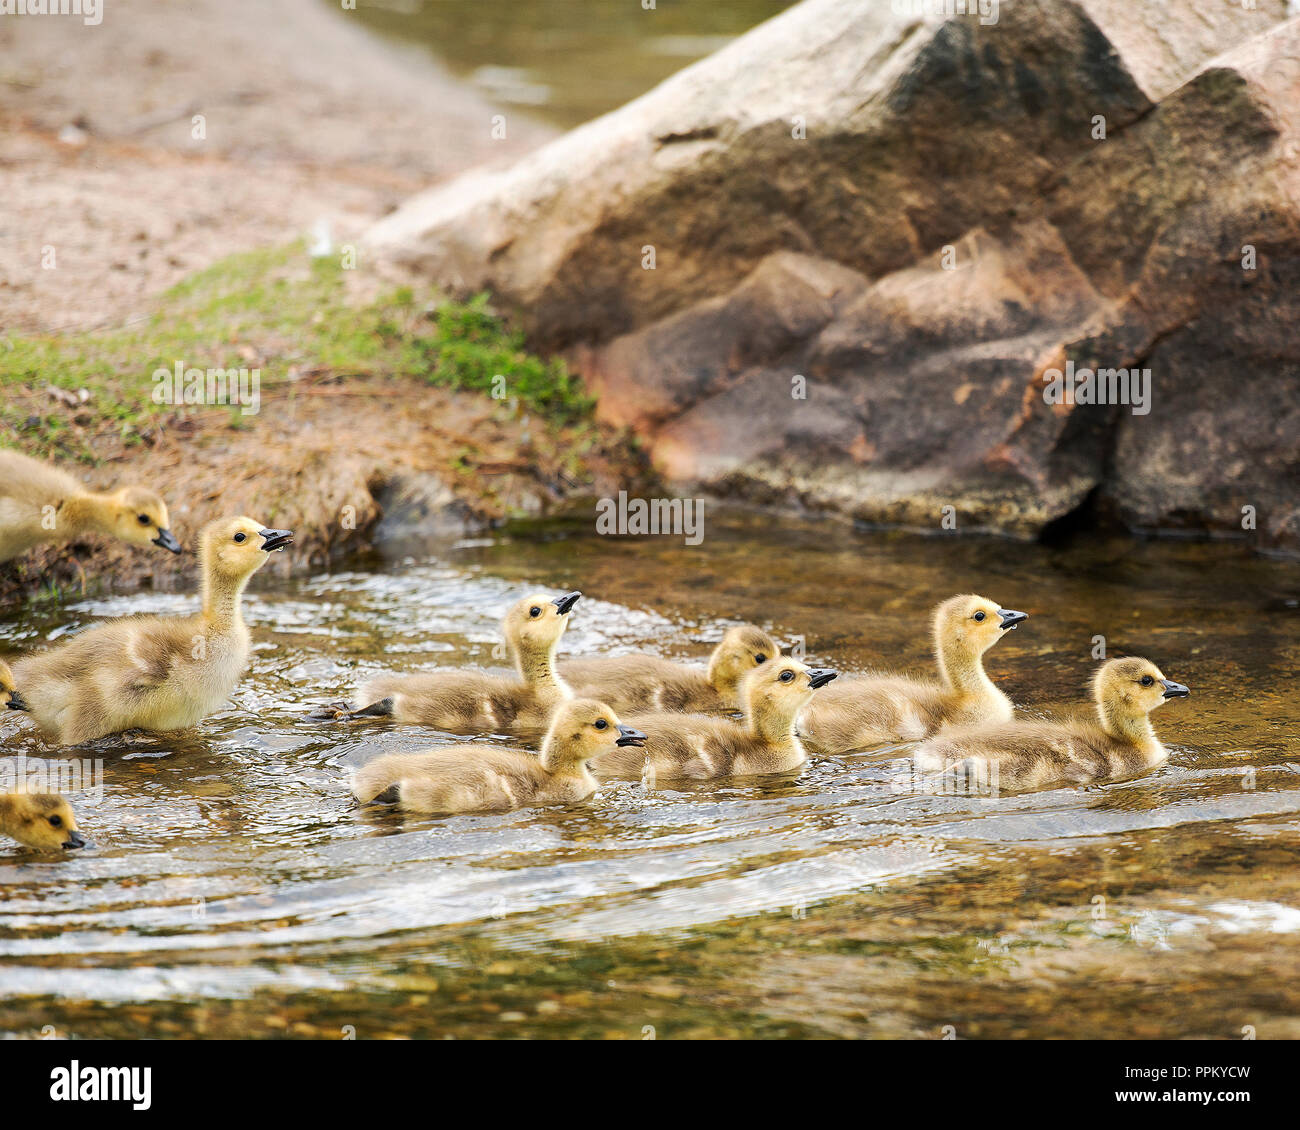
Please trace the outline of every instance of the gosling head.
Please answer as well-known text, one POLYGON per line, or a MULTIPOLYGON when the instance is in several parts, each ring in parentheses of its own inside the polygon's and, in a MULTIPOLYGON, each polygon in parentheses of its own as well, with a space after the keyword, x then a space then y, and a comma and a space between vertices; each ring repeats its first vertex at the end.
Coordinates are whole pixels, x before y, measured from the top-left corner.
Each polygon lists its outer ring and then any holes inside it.
POLYGON ((243 581, 268 561, 270 554, 292 544, 293 534, 292 530, 270 529, 247 516, 212 521, 204 528, 200 536, 201 552, 205 570, 211 576, 229 581, 243 581))
POLYGON ((67 800, 58 794, 10 794, 0 798, 0 821, 6 834, 23 844, 44 851, 73 850, 85 847, 87 842, 79 833, 75 816, 67 800))
POLYGON ((1124 657, 1108 660, 1098 669, 1093 680, 1093 693, 1104 722, 1108 717, 1137 719, 1145 716, 1171 698, 1189 697, 1190 692, 1187 686, 1166 679, 1154 663, 1139 657, 1124 657))
POLYGON ((153 544, 177 554, 182 552, 181 544, 171 532, 167 507, 159 495, 151 489, 138 486, 126 486, 109 493, 106 518, 113 534, 122 540, 139 545, 153 544))
POLYGON ((741 681, 749 672, 780 655, 780 649, 767 633, 752 625, 741 625, 729 628, 713 652, 708 666, 708 678, 713 687, 725 695, 734 695, 741 681))
POLYGON ((792 724, 795 718, 811 699, 815 691, 837 677, 838 672, 828 668, 812 668, 791 657, 780 657, 752 670, 742 683, 741 694, 746 715, 763 729, 765 724, 779 728, 792 724))
POLYGON ((503 633, 518 655, 543 655, 553 652, 567 628, 570 613, 580 598, 582 593, 574 591, 555 597, 542 593, 535 593, 516 602, 507 613, 503 622, 503 633))
POLYGON ((934 631, 937 651, 940 656, 963 656, 974 658, 983 654, 1008 632, 1028 618, 1026 613, 1003 608, 996 602, 974 594, 963 594, 952 597, 938 605, 934 614, 934 631))
POLYGON ((542 747, 542 761, 550 771, 580 772, 589 760, 621 747, 643 747, 648 735, 621 723, 613 710, 603 703, 592 699, 573 699, 556 709, 542 747))

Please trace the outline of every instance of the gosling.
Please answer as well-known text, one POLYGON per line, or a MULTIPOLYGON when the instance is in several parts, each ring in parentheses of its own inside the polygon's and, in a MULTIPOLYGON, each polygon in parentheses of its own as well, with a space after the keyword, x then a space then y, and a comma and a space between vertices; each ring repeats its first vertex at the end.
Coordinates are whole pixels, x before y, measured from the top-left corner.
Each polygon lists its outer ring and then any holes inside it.
POLYGON ((28 712, 47 736, 62 746, 75 745, 124 730, 169 731, 191 727, 225 703, 248 665, 249 633, 241 615, 240 598, 249 579, 275 552, 292 543, 292 531, 265 528, 252 518, 238 517, 211 522, 201 533, 202 611, 182 617, 129 617, 83 632, 53 650, 17 661, 13 669, 21 694, 7 705, 28 712))
POLYGON ((673 711, 715 713, 739 709, 739 683, 748 672, 780 654, 779 648, 767 634, 753 625, 730 627, 714 650, 706 669, 679 663, 655 656, 640 654, 601 659, 568 660, 560 665, 560 675, 573 687, 575 694, 600 699, 620 711, 673 711))
POLYGON ((922 772, 948 771, 974 791, 1019 791, 1136 777, 1166 762, 1169 753, 1155 734, 1148 714, 1169 699, 1189 696, 1188 686, 1168 680, 1151 661, 1133 656, 1109 660, 1097 670, 1092 687, 1098 720, 1059 722, 1020 721, 983 726, 934 738, 920 746, 914 754, 915 767, 922 772))
POLYGON ((73 850, 85 847, 87 842, 80 833, 73 810, 65 798, 56 794, 16 794, 0 794, 0 833, 24 845, 43 851, 73 850))
POLYGON ((808 758, 796 732, 796 718, 819 689, 838 676, 832 669, 810 668, 793 658, 781 658, 753 669, 741 684, 744 722, 699 714, 676 714, 664 712, 628 716, 628 723, 651 734, 643 752, 615 751, 598 760, 596 770, 603 775, 641 776, 649 782, 679 778, 700 779, 790 772, 799 769, 808 758))
POLYGON ((571 612, 582 593, 574 591, 552 599, 544 594, 533 594, 515 603, 503 619, 502 629, 518 678, 511 679, 470 670, 444 670, 412 675, 382 675, 363 685, 360 698, 371 705, 353 711, 345 705, 328 709, 336 718, 389 717, 399 722, 421 724, 448 731, 466 733, 524 732, 535 735, 543 731, 556 707, 575 696, 556 668, 555 656, 571 612))
POLYGON ((101 533, 135 545, 153 544, 179 555, 182 547, 170 530, 167 507, 157 493, 148 488, 128 485, 106 492, 92 492, 67 473, 18 452, 0 450, 0 563, 11 560, 43 542, 65 543, 90 533, 101 533))
POLYGON ((1008 632, 1027 619, 1026 613, 1002 608, 984 597, 968 594, 955 596, 938 605, 933 615, 934 644, 939 674, 937 681, 875 675, 845 678, 813 702, 800 720, 799 733, 815 753, 834 755, 885 743, 920 740, 946 727, 1010 721, 1014 710, 1010 699, 992 683, 983 669, 982 655, 1008 632))
POLYGON ((384 755, 366 764, 354 776, 353 793, 360 802, 396 805, 406 812, 430 814, 507 811, 527 807, 575 804, 587 798, 599 787, 587 766, 591 759, 615 748, 641 746, 647 735, 621 722, 607 705, 591 699, 575 699, 562 704, 555 713, 541 747, 540 756, 521 749, 506 749, 472 745, 455 745, 423 753, 384 755))

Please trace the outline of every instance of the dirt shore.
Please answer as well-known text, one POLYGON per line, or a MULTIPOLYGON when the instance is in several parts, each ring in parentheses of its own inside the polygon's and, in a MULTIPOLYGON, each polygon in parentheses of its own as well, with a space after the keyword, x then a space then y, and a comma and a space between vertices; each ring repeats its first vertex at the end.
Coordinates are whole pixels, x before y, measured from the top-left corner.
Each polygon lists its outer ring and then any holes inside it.
POLYGON ((70 17, 11 16, 0 19, 0 255, 0 328, 9 331, 57 330, 115 323, 140 311, 151 295, 226 254, 300 237, 324 221, 335 241, 346 241, 413 191, 481 164, 509 161, 551 136, 550 128, 512 115, 506 139, 492 140, 491 115, 500 112, 417 50, 379 40, 348 15, 315 0, 188 0, 185 4, 140 0, 118 7, 109 0, 98 27, 70 17))
MULTIPOLYGON (((411 192, 474 167, 510 161, 552 135, 550 128, 511 114, 506 140, 492 139, 493 107, 417 50, 379 40, 348 16, 314 0, 187 0, 134 0, 129 7, 108 4, 98 27, 67 17, 7 17, 0 24, 0 340, 0 346, 19 335, 69 343, 90 330, 134 325, 156 313, 161 292, 230 255, 327 234, 335 252, 411 192)), ((546 512, 569 496, 610 489, 633 464, 621 447, 532 422, 477 393, 367 380, 367 374, 316 368, 289 396, 271 393, 263 413, 233 426, 227 410, 190 410, 141 436, 125 437, 110 411, 81 410, 50 395, 48 373, 34 371, 3 388, 10 424, 0 441, 65 462, 91 454, 97 466, 72 468, 97 487, 128 480, 153 483, 171 500, 177 533, 188 539, 211 517, 242 510, 300 531, 297 565, 317 564, 339 548, 364 547, 389 498, 477 521, 546 512), (49 443, 50 428, 76 442, 49 443), (576 478, 573 446, 584 446, 576 478)), ((173 561, 96 542, 37 553, 0 568, 0 595, 48 588, 186 584, 192 557, 173 561)), ((402 280, 363 261, 348 276, 348 292, 356 304, 402 280)), ((149 389, 143 352, 121 366, 120 379, 149 389)), ((242 339, 236 324, 212 350, 242 339)))

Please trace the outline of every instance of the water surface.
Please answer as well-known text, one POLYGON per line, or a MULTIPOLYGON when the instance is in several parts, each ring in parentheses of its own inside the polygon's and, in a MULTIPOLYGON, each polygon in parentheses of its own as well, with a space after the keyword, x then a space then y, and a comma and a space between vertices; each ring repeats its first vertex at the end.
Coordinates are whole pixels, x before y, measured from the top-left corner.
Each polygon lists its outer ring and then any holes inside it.
MULTIPOLYGON (((611 539, 557 526, 502 533, 295 581, 259 574, 246 604, 255 639, 251 671, 228 708, 184 736, 104 740, 80 752, 105 759, 104 799, 76 798, 95 850, 61 860, 0 847, 0 1033, 27 1035, 421 1036, 760 1036, 1015 1037, 1300 1037, 1300 700, 1300 563, 1251 556, 1241 545, 1083 540, 1058 549, 994 539, 926 538, 739 515, 712 520, 698 549, 674 539, 611 539), (584 590, 565 641, 571 654, 643 649, 701 659, 729 622, 757 621, 788 646, 802 635, 810 660, 851 670, 879 663, 925 672, 928 607, 948 594, 974 589, 1032 616, 989 654, 990 674, 1031 713, 1067 711, 1081 704, 1098 634, 1113 654, 1144 653, 1194 692, 1154 715, 1171 763, 1136 782, 997 798, 923 795, 912 787, 905 746, 819 761, 798 776, 655 789, 615 782, 579 808, 429 820, 362 814, 348 800, 347 771, 372 755, 447 741, 437 732, 372 723, 349 727, 301 721, 313 703, 346 696, 369 671, 466 664, 495 667, 496 622, 511 600, 534 588, 584 590)), ((0 653, 11 654, 111 615, 193 608, 186 594, 136 593, 8 614, 0 623, 0 653)), ((39 757, 51 752, 17 715, 0 720, 4 752, 39 757)))
POLYGON ((361 0, 355 15, 375 31, 425 46, 458 76, 470 82, 496 104, 516 109, 566 129, 613 109, 642 94, 681 68, 707 55, 759 23, 789 7, 794 0, 729 0, 725 3, 701 3, 696 0, 657 0, 651 11, 638 0, 450 0, 361 0))

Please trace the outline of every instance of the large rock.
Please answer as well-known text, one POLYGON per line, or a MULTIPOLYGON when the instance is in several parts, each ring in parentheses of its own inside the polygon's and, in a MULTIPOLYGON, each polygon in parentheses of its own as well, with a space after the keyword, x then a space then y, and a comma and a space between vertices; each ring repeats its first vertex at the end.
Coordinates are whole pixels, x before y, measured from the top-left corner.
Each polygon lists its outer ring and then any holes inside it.
POLYGON ((624 108, 562 137, 505 172, 454 183, 411 202, 372 231, 372 243, 464 289, 490 288, 517 312, 539 346, 566 349, 598 395, 603 419, 635 428, 670 481, 753 498, 833 509, 867 520, 934 526, 948 505, 961 525, 1030 533, 1088 504, 1138 526, 1241 532, 1243 507, 1253 507, 1264 542, 1300 546, 1297 456, 1300 350, 1290 339, 1300 262, 1300 20, 1282 24, 1283 2, 1142 7, 1119 0, 1003 2, 992 26, 973 16, 911 18, 876 0, 807 0, 624 108), (1046 402, 1044 373, 1068 367, 1151 370, 1150 408, 1046 402))

